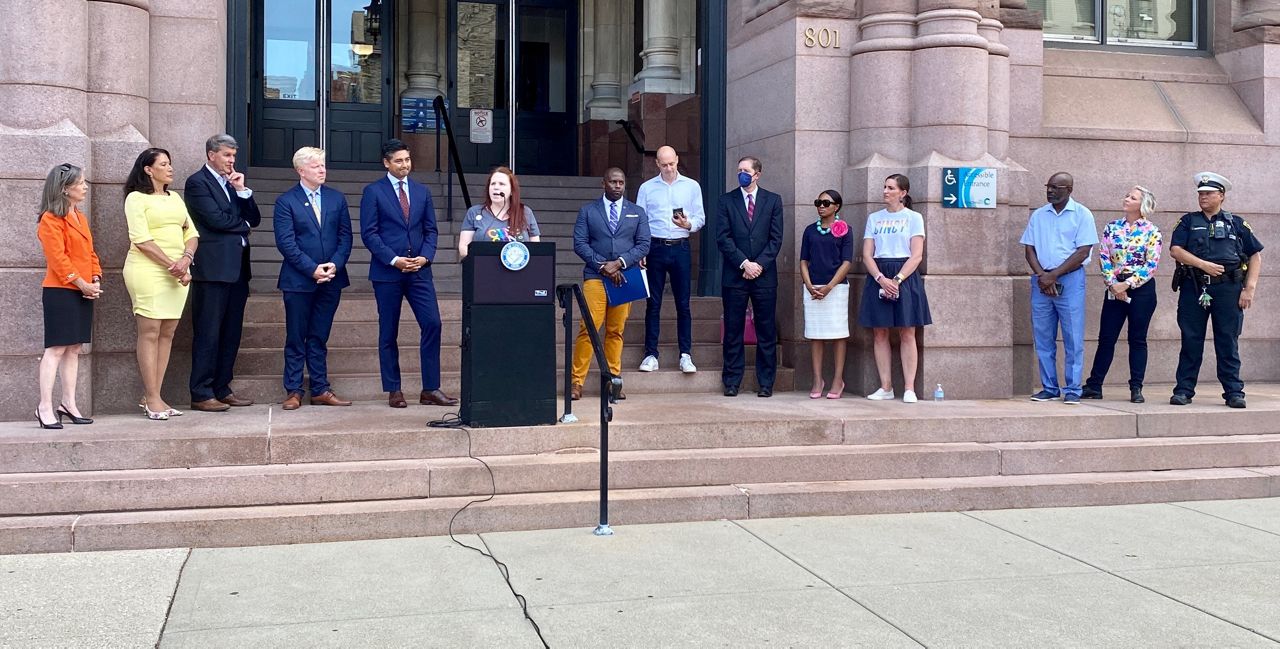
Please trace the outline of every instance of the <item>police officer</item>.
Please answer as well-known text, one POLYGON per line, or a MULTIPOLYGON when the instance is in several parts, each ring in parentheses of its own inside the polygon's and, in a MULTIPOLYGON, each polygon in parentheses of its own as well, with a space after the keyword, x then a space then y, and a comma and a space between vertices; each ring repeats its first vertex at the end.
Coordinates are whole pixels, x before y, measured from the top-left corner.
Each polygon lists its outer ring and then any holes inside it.
POLYGON ((1175 290, 1180 290, 1177 319, 1181 334, 1181 347, 1176 375, 1177 381, 1170 403, 1174 405, 1191 404, 1203 355, 1203 347, 1208 321, 1212 317, 1218 378, 1224 388, 1223 397, 1231 408, 1246 408, 1240 372, 1238 342, 1243 320, 1243 311, 1251 306, 1260 272, 1260 253, 1263 248, 1247 222, 1220 208, 1232 183, 1217 173, 1203 172, 1195 175, 1200 211, 1183 215, 1172 235, 1170 253, 1179 266, 1175 276, 1175 290))

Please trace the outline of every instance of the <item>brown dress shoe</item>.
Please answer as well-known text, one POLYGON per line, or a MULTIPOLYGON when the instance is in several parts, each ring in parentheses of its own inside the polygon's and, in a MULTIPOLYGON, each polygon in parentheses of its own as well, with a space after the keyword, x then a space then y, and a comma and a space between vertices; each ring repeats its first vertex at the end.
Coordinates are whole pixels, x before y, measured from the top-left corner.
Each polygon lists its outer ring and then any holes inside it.
POLYGON ((233 393, 217 400, 229 406, 236 407, 245 407, 253 405, 254 401, 250 399, 242 399, 238 397, 233 393))
POLYGON ((388 401, 388 405, 393 408, 406 408, 407 404, 402 391, 394 391, 389 393, 388 401))
POLYGON ((577 384, 573 384, 571 387, 571 400, 576 401, 581 399, 583 389, 581 385, 577 384))
POLYGON ((348 406, 352 405, 352 401, 346 401, 339 398, 331 391, 327 391, 320 395, 311 397, 309 402, 313 405, 340 406, 348 406))
POLYGON ((282 409, 288 411, 295 410, 301 407, 302 403, 302 395, 296 392, 288 394, 286 399, 282 402, 282 409))
POLYGON ((459 404, 459 399, 448 396, 441 389, 436 389, 429 391, 423 390, 420 394, 420 404, 425 405, 448 406, 454 406, 459 404))
POLYGON ((191 409, 204 412, 219 412, 229 410, 231 406, 216 399, 209 399, 191 403, 191 409))

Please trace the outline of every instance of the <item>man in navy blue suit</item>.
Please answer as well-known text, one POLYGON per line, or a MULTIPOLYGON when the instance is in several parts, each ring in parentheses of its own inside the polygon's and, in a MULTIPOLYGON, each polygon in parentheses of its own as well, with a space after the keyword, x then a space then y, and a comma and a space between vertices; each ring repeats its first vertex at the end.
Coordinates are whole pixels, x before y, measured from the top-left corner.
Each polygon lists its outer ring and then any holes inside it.
POLYGON ((371 254, 369 276, 373 285, 379 316, 379 361, 383 391, 388 392, 388 405, 393 408, 406 408, 407 404, 402 391, 397 339, 402 305, 406 297, 420 328, 419 348, 422 380, 421 405, 455 406, 460 402, 441 391, 440 350, 441 321, 432 275, 431 264, 436 251, 437 231, 432 197, 427 187, 408 178, 413 167, 410 152, 402 141, 393 138, 383 145, 383 163, 388 175, 364 187, 360 205, 361 237, 371 254))
POLYGON ((249 292, 250 270, 248 239, 251 229, 260 225, 261 215, 241 172, 234 167, 238 145, 230 135, 218 134, 206 141, 206 164, 189 176, 185 184, 184 199, 189 213, 200 236, 200 244, 191 267, 193 283, 191 293, 193 336, 191 373, 189 383, 192 409, 209 412, 224 411, 233 406, 250 406, 254 401, 237 397, 230 386, 241 339, 243 317, 249 292))
POLYGON ((776 261, 782 246, 784 230, 782 201, 780 195, 757 187, 763 165, 758 158, 747 156, 739 160, 737 179, 740 187, 722 195, 719 201, 716 228, 717 243, 723 259, 722 292, 724 319, 722 382, 725 396, 732 397, 738 394, 744 371, 744 335, 747 304, 751 303, 757 337, 755 365, 758 397, 771 397, 776 371, 776 325, 775 316, 778 282, 776 261))
POLYGON ((278 285, 284 296, 286 327, 283 380, 286 396, 282 406, 284 410, 296 410, 301 404, 304 365, 310 378, 310 402, 314 405, 347 406, 352 402, 339 399, 331 389, 327 374, 327 342, 340 300, 341 290, 350 284, 346 268, 353 244, 353 234, 347 201, 341 192, 322 186, 326 178, 325 153, 321 148, 303 147, 292 158, 301 183, 282 194, 275 202, 273 219, 276 244, 283 256, 278 285))

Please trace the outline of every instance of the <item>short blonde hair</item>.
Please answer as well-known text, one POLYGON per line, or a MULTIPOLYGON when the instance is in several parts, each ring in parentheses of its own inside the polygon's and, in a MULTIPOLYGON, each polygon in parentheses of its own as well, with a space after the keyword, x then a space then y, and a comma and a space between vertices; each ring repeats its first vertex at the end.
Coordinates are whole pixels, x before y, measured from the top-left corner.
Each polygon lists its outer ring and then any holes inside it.
POLYGON ((1155 213, 1157 205, 1154 193, 1150 190, 1140 185, 1135 185, 1130 191, 1136 190, 1141 194, 1140 213, 1143 218, 1149 218, 1155 213))
POLYGON ((300 148, 295 153, 292 159, 292 164, 295 169, 299 169, 305 165, 317 160, 323 162, 325 159, 325 150, 309 146, 300 148))

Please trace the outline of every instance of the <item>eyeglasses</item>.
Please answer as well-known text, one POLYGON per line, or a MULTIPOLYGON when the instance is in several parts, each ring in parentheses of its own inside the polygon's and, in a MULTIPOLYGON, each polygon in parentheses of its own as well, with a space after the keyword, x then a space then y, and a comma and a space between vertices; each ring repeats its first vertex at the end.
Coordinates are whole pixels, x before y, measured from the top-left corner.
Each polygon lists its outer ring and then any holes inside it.
POLYGON ((824 199, 818 199, 813 202, 814 206, 820 208, 824 208, 828 207, 839 204, 835 202, 830 200, 824 199))

